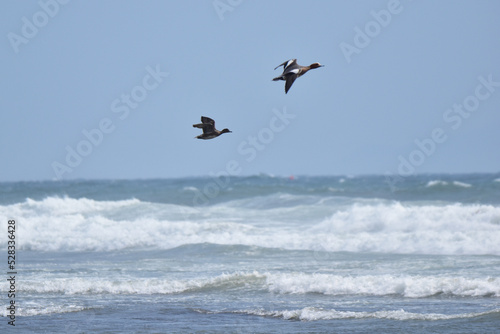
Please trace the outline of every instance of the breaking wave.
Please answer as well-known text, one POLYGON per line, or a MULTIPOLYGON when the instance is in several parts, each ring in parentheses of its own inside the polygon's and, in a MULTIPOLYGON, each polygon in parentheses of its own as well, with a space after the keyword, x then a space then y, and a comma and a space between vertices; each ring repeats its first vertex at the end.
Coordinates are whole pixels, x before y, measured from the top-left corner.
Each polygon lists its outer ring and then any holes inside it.
POLYGON ((443 187, 448 186, 452 186, 466 188, 472 187, 472 185, 468 183, 457 181, 451 181, 451 182, 439 180, 432 180, 427 183, 426 187, 439 187, 439 186, 443 187))
MULTIPOLYGON (((0 215, 15 218, 18 222, 18 235, 22 241, 19 245, 20 249, 40 251, 107 251, 133 248, 146 249, 169 249, 188 244, 208 243, 226 245, 232 244, 273 248, 335 252, 341 251, 416 254, 443 254, 500 255, 500 207, 483 204, 404 204, 400 202, 374 199, 353 199, 282 194, 231 201, 211 206, 191 207, 173 204, 144 202, 136 199, 113 201, 100 201, 84 198, 79 199, 51 197, 38 201, 29 199, 21 203, 0 206, 0 215)), ((6 248, 6 241, 2 241, 0 248, 6 248)))
POLYGON ((366 312, 360 311, 340 311, 333 309, 326 309, 311 307, 307 307, 302 309, 277 311, 255 310, 247 310, 235 311, 231 313, 246 314, 267 317, 275 317, 287 320, 315 321, 322 320, 353 319, 385 319, 401 321, 412 320, 435 321, 439 320, 462 319, 474 318, 484 316, 500 314, 500 309, 485 312, 477 313, 451 314, 425 313, 418 313, 406 312, 404 309, 398 310, 366 312))
MULTIPOLYGON (((248 289, 280 294, 321 294, 333 296, 351 295, 370 296, 392 296, 396 295, 408 298, 425 298, 440 295, 463 297, 500 297, 500 279, 494 277, 474 278, 450 276, 373 275, 347 276, 327 274, 283 273, 255 272, 243 272, 227 273, 216 276, 188 279, 132 278, 117 277, 102 279, 94 277, 76 277, 52 278, 45 280, 27 278, 18 286, 19 293, 32 294, 80 295, 123 294, 142 294, 146 295, 209 291, 217 290, 226 291, 242 289, 248 289)), ((7 287, 7 282, 0 284, 2 291, 7 287)))

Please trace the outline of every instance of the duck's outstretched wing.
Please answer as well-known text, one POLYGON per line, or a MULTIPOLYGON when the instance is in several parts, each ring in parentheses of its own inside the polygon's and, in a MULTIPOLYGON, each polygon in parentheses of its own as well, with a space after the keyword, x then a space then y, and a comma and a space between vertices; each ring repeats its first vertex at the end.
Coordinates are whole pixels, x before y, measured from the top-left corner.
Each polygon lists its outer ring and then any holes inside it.
POLYGON ((285 74, 284 75, 286 78, 285 89, 285 93, 287 93, 298 76, 299 72, 299 71, 298 67, 297 69, 293 69, 289 71, 285 74))
POLYGON ((215 129, 215 123, 213 119, 206 117, 202 116, 201 119, 202 123, 197 124, 193 124, 193 127, 200 128, 202 129, 204 134, 206 134, 213 133, 215 129))
POLYGON ((296 79, 297 78, 297 74, 293 73, 289 75, 288 75, 286 80, 285 87, 285 93, 287 93, 296 79))
POLYGON ((297 59, 292 59, 288 60, 281 64, 274 68, 276 69, 274 69, 275 71, 278 67, 283 66, 284 66, 284 71, 289 67, 293 65, 294 64, 296 64, 297 59))
POLYGON ((212 119, 208 117, 203 116, 202 115, 201 120, 203 124, 208 124, 215 125, 215 121, 212 119))

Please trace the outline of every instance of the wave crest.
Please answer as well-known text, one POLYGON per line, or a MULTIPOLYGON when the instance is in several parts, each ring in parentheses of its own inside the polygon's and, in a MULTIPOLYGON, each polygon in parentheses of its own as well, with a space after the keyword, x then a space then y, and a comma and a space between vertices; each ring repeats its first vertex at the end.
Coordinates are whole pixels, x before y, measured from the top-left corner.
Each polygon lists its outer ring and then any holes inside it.
POLYGON ((296 274, 273 274, 267 275, 266 281, 271 292, 291 294, 297 294, 318 293, 328 295, 370 295, 374 296, 393 295, 399 295, 409 298, 423 298, 443 294, 464 297, 491 296, 500 297, 500 280, 496 278, 480 278, 420 276, 365 275, 356 277, 324 274, 310 274, 298 273, 296 274))
POLYGON ((435 180, 431 180, 433 181, 429 181, 426 185, 426 187, 430 188, 433 187, 455 187, 468 188, 472 187, 472 185, 464 182, 457 181, 447 182, 449 181, 435 180))
POLYGON ((408 312, 404 310, 376 311, 372 312, 352 311, 340 311, 333 309, 326 309, 311 307, 307 307, 302 309, 277 311, 255 310, 249 310, 235 311, 231 313, 247 314, 268 317, 275 317, 287 320, 313 321, 324 320, 353 319, 387 319, 401 321, 414 320, 435 321, 439 320, 462 319, 474 318, 494 314, 500 314, 500 309, 497 309, 485 312, 477 313, 451 314, 423 313, 418 313, 408 312))
MULTIPOLYGON (((333 296, 351 295, 370 296, 386 296, 397 295, 408 298, 426 298, 442 294, 451 296, 464 297, 500 297, 500 279, 491 277, 483 278, 475 278, 444 276, 413 276, 371 275, 347 276, 326 274, 255 272, 237 272, 199 278, 183 279, 134 278, 110 277, 106 279, 97 279, 93 277, 77 277, 55 278, 48 280, 32 280, 26 279, 26 284, 19 287, 19 292, 33 294, 97 295, 104 294, 171 294, 197 291, 230 290, 245 289, 258 290, 281 294, 321 294, 333 296)), ((7 287, 7 282, 1 282, 0 286, 2 290, 7 287)))
MULTIPOLYGON (((98 201, 87 199, 49 198, 39 201, 29 199, 24 202, 0 207, 0 216, 15 217, 19 221, 18 232, 23 241, 19 249, 41 251, 107 251, 133 248, 144 249, 170 249, 181 245, 207 243, 225 245, 238 245, 331 252, 367 252, 417 254, 441 254, 500 255, 498 244, 500 237, 500 208, 492 205, 475 205, 453 204, 442 205, 410 204, 377 200, 352 201, 342 198, 337 201, 333 198, 321 201, 306 195, 303 200, 298 196, 280 194, 277 198, 282 201, 285 197, 286 205, 277 208, 263 209, 261 205, 254 207, 245 202, 231 202, 204 207, 190 207, 172 204, 143 202, 136 199, 117 201, 98 201)), ((0 247, 6 248, 6 241, 1 241, 0 247)))

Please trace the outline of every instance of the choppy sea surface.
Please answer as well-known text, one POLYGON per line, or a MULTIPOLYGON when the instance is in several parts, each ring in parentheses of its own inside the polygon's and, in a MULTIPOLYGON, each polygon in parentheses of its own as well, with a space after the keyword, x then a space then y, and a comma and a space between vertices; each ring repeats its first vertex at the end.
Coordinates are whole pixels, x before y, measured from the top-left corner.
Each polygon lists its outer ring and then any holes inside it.
POLYGON ((0 253, 4 259, 0 276, 0 333, 394 333, 498 333, 500 329, 500 174, 475 174, 453 175, 430 174, 401 178, 386 176, 273 177, 268 175, 214 178, 210 177, 149 180, 94 180, 0 183, 0 215, 3 227, 0 233, 0 253), (16 221, 15 327, 9 325, 9 289, 7 261, 8 220, 16 221))

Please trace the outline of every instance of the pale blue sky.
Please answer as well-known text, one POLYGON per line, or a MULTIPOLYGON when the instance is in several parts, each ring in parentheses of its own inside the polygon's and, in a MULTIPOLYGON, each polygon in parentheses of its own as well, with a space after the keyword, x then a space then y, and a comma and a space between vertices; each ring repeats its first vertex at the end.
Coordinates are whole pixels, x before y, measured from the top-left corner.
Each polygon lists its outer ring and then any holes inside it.
POLYGON ((409 1, 269 1, 265 0, 145 1, 70 1, 5 1, 0 19, 2 77, 0 107, 0 181, 94 178, 162 178, 216 174, 230 169, 235 174, 309 175, 492 172, 500 172, 500 37, 500 1, 409 1), (282 71, 273 67, 295 57, 302 66, 318 61, 327 66, 311 71, 296 81, 288 94, 284 94, 284 82, 270 81, 282 71), (218 129, 227 127, 234 132, 209 141, 194 139, 201 131, 192 127, 202 115, 214 118, 218 129), (68 156, 68 149, 81 157, 68 156), (276 114, 289 116, 282 121, 276 114))

